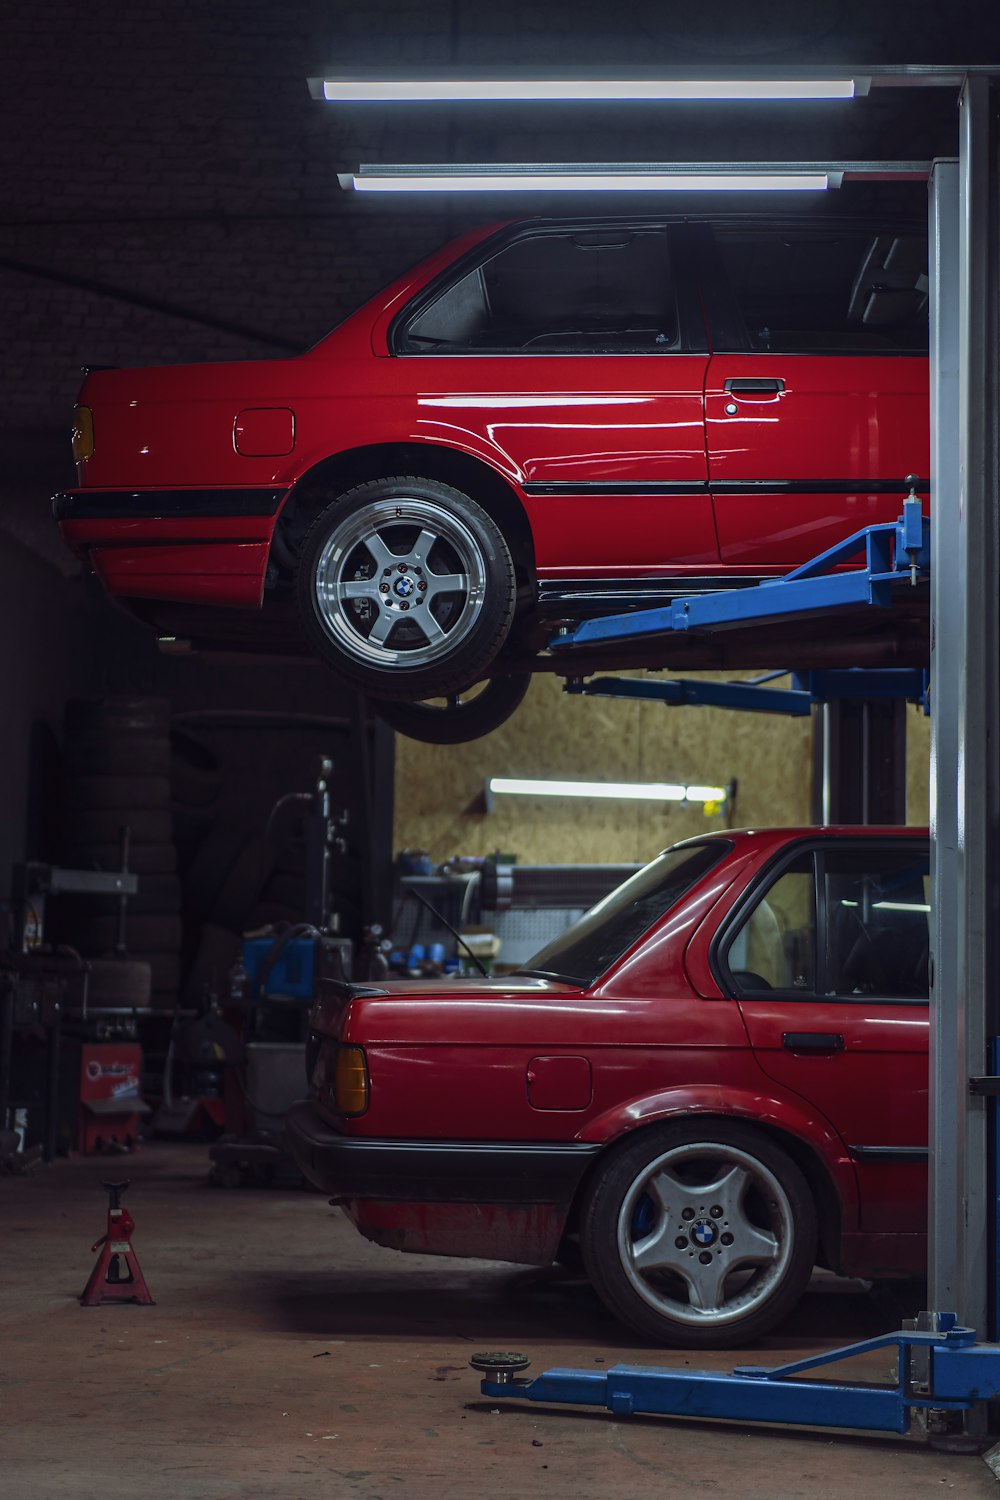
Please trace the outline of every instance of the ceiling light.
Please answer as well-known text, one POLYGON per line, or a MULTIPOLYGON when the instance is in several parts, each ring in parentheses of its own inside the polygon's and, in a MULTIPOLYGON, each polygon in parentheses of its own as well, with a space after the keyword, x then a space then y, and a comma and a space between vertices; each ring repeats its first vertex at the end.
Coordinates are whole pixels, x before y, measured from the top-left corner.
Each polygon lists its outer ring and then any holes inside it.
POLYGON ((712 171, 657 164, 646 167, 534 167, 519 165, 492 168, 474 167, 361 167, 356 174, 340 174, 340 186, 360 192, 572 191, 577 192, 609 191, 626 192, 751 191, 822 191, 841 184, 839 174, 822 171, 769 170, 765 168, 712 171))
POLYGON ((852 98, 867 91, 868 80, 850 78, 598 80, 490 79, 374 79, 328 78, 309 80, 311 93, 327 101, 342 103, 358 102, 540 101, 773 100, 826 100, 852 98))
POLYGON ((493 777, 486 780, 487 802, 494 795, 507 794, 679 802, 724 803, 728 796, 726 787, 664 783, 596 782, 541 779, 493 777))

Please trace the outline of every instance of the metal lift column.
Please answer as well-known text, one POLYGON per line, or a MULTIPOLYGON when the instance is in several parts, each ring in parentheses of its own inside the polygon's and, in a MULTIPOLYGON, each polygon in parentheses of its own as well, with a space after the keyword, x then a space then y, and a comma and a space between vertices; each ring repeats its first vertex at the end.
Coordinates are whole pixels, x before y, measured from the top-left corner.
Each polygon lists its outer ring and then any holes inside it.
POLYGON ((931 739, 932 935, 930 1122, 931 1172, 929 1305, 932 1315, 951 1309, 983 1339, 996 1337, 992 1234, 997 1222, 996 1183, 988 1164, 988 1098, 970 1091, 970 1077, 997 1073, 989 1059, 989 1039, 1000 1034, 1000 720, 997 715, 1000 650, 997 424, 998 378, 998 180, 991 80, 969 75, 960 94, 960 162, 936 162, 931 181, 932 574, 931 739))

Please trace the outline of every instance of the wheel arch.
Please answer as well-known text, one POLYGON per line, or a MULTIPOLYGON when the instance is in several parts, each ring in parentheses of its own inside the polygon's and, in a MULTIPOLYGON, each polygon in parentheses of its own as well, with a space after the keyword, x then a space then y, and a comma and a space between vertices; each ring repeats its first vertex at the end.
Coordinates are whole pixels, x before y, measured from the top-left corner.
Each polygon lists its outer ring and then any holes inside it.
POLYGON ((323 459, 301 476, 288 494, 278 518, 272 544, 273 559, 281 570, 290 570, 309 525, 326 503, 334 496, 369 481, 392 476, 412 475, 452 485, 484 508, 500 526, 510 547, 519 589, 533 584, 535 575, 534 543, 530 524, 522 502, 509 481, 485 460, 444 445, 411 442, 378 444, 346 450, 323 459))
POLYGON ((844 1226, 842 1203, 845 1199, 851 1217, 856 1218, 856 1187, 853 1170, 840 1174, 840 1187, 848 1189, 843 1200, 829 1163, 817 1145, 789 1128, 744 1109, 723 1109, 707 1104, 678 1106, 644 1118, 640 1123, 624 1127, 589 1164, 576 1190, 567 1218, 566 1233, 573 1234, 579 1227, 581 1208, 592 1183, 614 1157, 659 1126, 690 1121, 710 1128, 713 1122, 746 1126, 754 1130, 765 1140, 783 1150, 802 1172, 816 1206, 819 1234, 819 1253, 822 1265, 838 1272, 841 1262, 841 1238, 844 1226))

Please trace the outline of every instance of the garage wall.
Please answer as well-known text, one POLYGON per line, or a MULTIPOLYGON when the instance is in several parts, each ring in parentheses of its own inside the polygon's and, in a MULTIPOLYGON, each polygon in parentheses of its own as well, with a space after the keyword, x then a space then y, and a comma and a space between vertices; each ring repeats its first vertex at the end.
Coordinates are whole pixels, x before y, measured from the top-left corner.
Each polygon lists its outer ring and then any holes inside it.
MULTIPOLYGON (((460 206, 361 201, 337 190, 335 173, 363 160, 645 159, 724 154, 725 111, 677 110, 663 130, 632 108, 363 109, 339 114, 309 99, 303 79, 326 68, 456 65, 647 65, 860 60, 952 61, 997 51, 981 9, 912 0, 872 7, 864 0, 774 0, 764 10, 722 0, 706 11, 648 0, 538 4, 531 0, 404 0, 166 1, 156 6, 13 0, 5 7, 0 126, 5 144, 0 222, 0 301, 4 350, 0 377, 0 666, 5 717, 0 746, 0 890, 10 858, 33 851, 25 789, 33 724, 56 722, 63 698, 114 680, 121 621, 74 581, 50 531, 48 495, 67 478, 67 430, 81 365, 259 358, 305 347, 407 265, 471 223, 540 210, 536 201, 460 206)), ((466 812, 486 769, 739 777, 739 821, 805 816, 808 805, 806 726, 625 705, 559 701, 557 686, 537 681, 516 720, 483 745, 439 751, 401 742, 397 844, 424 844, 438 854, 510 843, 516 819, 523 857, 632 859, 702 825, 698 815, 675 810, 649 815, 612 808, 587 820, 532 808, 483 816, 466 812)), ((921 156, 949 102, 914 94, 885 137, 885 155, 921 156)), ((831 104, 796 124, 795 154, 823 156, 844 124, 843 106, 831 104)), ((756 115, 743 133, 747 157, 772 155, 787 116, 773 110, 756 115)), ((870 121, 878 102, 866 102, 850 120, 870 121)), ((135 645, 155 681, 154 656, 135 645)))

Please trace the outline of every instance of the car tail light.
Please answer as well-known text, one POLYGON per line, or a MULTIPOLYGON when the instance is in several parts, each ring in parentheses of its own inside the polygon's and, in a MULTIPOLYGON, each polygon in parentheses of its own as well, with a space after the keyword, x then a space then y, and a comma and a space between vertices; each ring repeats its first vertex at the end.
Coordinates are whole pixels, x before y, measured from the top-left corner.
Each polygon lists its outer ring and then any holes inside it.
POLYGON ((94 434, 93 417, 90 408, 83 406, 76 406, 72 431, 73 454, 75 462, 84 462, 94 454, 94 434))
POLYGON ((369 1101, 369 1080, 366 1060, 363 1048, 343 1044, 338 1051, 335 1075, 334 1091, 337 1110, 346 1116, 357 1116, 366 1112, 369 1101))

